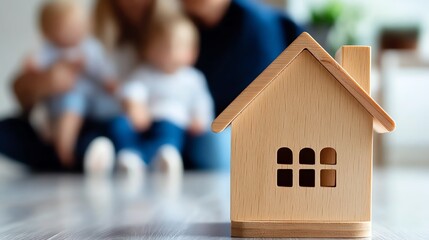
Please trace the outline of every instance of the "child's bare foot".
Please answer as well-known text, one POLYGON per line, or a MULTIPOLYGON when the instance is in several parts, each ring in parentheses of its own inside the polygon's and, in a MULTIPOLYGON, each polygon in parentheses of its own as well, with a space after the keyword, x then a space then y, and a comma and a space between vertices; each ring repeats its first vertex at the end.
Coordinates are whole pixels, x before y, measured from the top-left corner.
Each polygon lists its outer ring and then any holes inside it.
POLYGON ((84 171, 86 175, 93 176, 107 176, 111 175, 113 171, 115 154, 114 147, 111 141, 104 137, 99 137, 92 141, 87 150, 84 157, 84 171))

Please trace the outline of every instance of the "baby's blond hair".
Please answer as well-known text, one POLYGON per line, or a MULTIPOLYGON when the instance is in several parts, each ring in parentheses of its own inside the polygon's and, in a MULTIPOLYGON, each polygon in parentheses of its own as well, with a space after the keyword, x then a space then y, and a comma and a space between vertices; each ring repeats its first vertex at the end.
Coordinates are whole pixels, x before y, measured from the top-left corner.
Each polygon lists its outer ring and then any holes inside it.
POLYGON ((60 18, 66 16, 73 10, 82 10, 82 6, 80 5, 80 1, 74 0, 47 0, 41 5, 39 13, 39 26, 42 32, 46 33, 56 22, 60 18))
POLYGON ((199 42, 199 34, 197 29, 194 23, 187 17, 181 13, 175 13, 173 14, 166 14, 156 15, 152 16, 150 20, 145 28, 145 31, 142 31, 141 35, 140 48, 141 52, 145 53, 149 47, 150 48, 152 43, 161 38, 170 37, 174 30, 180 27, 184 27, 188 30, 191 35, 191 38, 194 42, 195 47, 197 47, 199 42))

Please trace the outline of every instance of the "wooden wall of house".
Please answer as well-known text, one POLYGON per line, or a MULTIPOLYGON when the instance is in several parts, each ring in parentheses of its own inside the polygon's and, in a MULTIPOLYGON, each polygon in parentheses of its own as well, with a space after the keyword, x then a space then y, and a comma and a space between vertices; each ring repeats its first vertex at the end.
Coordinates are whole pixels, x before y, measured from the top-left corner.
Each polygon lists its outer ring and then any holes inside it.
POLYGON ((373 118, 367 112, 308 51, 304 50, 237 118, 232 125, 231 202, 231 220, 236 221, 266 220, 347 221, 369 221, 371 214, 372 146, 373 118), (293 187, 277 187, 277 169, 293 169, 293 187), (336 165, 320 165, 320 151, 326 147, 335 148, 337 155, 336 165), (315 173, 314 187, 299 187, 299 173, 300 169, 313 169, 315 173), (336 171, 336 187, 321 187, 320 174, 322 169, 332 169, 336 171), (277 150, 282 147, 289 147, 293 153, 293 165, 277 164, 277 150), (299 164, 299 151, 305 147, 315 150, 315 165, 299 164))

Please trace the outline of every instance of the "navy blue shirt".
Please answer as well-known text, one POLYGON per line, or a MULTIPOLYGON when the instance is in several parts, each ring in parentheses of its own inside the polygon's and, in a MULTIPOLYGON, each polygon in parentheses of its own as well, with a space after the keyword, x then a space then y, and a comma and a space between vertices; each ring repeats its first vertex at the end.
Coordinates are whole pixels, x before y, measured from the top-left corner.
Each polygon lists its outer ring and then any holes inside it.
POLYGON ((208 85, 215 102, 216 115, 220 114, 284 49, 303 31, 284 14, 254 1, 244 0, 233 0, 224 17, 219 24, 211 28, 199 27, 201 38, 200 55, 196 65, 205 75, 208 81, 208 85))

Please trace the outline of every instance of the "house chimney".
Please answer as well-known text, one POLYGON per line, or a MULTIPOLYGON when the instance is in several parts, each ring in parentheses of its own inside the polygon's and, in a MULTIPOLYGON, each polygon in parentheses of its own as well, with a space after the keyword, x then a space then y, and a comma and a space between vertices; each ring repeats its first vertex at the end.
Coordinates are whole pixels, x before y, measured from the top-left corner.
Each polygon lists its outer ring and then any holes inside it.
POLYGON ((371 50, 369 46, 342 46, 337 52, 335 57, 338 62, 353 78, 369 95, 370 93, 370 81, 371 59, 371 50))

